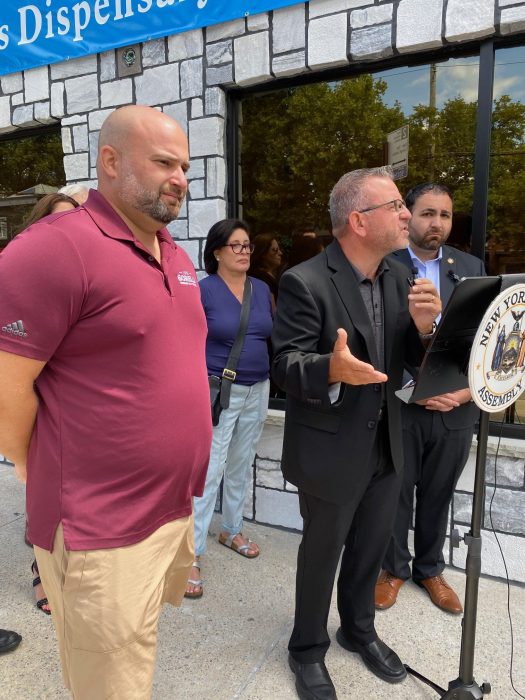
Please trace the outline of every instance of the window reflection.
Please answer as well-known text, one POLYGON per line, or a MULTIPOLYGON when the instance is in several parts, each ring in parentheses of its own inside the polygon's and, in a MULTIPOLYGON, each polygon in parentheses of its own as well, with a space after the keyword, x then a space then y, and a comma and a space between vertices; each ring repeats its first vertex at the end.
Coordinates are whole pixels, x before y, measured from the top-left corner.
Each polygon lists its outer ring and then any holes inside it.
MULTIPOLYGON (((244 98, 242 102, 241 179, 241 202, 236 203, 255 233, 267 230, 276 232, 286 256, 293 239, 305 231, 314 231, 326 243, 331 235, 327 206, 329 192, 342 173, 356 168, 377 166, 385 163, 385 144, 388 134, 405 125, 409 127, 408 174, 397 182, 402 195, 419 182, 436 181, 447 185, 454 194, 454 219, 449 244, 470 253, 473 239, 480 250, 482 231, 472 231, 475 148, 478 101, 479 57, 475 55, 450 59, 421 66, 408 66, 331 82, 304 85, 244 98)), ((525 272, 525 129, 525 46, 497 50, 494 84, 494 99, 486 256, 486 266, 489 275, 525 272)), ((525 419, 525 396, 509 413, 506 421, 518 423, 525 419)))

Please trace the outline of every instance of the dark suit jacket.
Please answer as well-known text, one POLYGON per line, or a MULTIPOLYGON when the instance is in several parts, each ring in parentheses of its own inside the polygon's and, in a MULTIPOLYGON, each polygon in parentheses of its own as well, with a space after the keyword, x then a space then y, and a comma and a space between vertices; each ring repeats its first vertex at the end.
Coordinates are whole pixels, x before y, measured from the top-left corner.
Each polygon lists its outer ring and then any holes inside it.
MULTIPOLYGON (((376 351, 371 324, 352 269, 338 243, 334 241, 321 254, 287 271, 281 279, 273 337, 274 351, 273 371, 275 381, 287 394, 282 467, 285 478, 306 492, 328 501, 342 504, 351 499, 355 488, 364 477, 375 437, 381 403, 381 388, 379 384, 362 386, 343 385, 336 404, 330 403, 328 377, 330 357, 340 326, 348 332, 348 344, 353 354, 377 367, 376 351)), ((400 403, 394 393, 401 386, 404 360, 420 364, 423 347, 408 311, 408 286, 406 269, 395 261, 390 262, 383 275, 385 364, 389 379, 386 385, 387 414, 392 457, 396 470, 401 470, 403 463, 401 432, 400 403)))
MULTIPOLYGON (((442 248, 442 258, 440 264, 440 293, 443 309, 445 308, 457 283, 454 279, 455 274, 457 278, 485 276, 484 264, 479 258, 444 244, 442 248)), ((449 429, 460 429, 473 426, 479 416, 479 410, 474 403, 468 402, 448 412, 438 412, 445 426, 449 429)), ((387 259, 399 261, 411 270, 413 266, 408 250, 404 249, 395 252, 387 259)), ((422 411, 427 409, 420 407, 422 411)))

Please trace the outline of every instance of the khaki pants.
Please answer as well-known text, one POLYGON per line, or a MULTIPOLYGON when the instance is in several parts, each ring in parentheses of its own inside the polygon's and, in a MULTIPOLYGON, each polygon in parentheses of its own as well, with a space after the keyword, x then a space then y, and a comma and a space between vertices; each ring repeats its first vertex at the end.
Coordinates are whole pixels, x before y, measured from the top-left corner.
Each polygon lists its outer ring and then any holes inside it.
POLYGON ((143 541, 126 547, 89 551, 69 551, 65 549, 61 524, 57 529, 52 553, 35 546, 35 552, 44 588, 52 610, 52 617, 58 639, 65 685, 70 689, 75 700, 145 700, 150 699, 156 652, 157 623, 163 602, 180 605, 194 557, 193 532, 193 516, 188 516, 164 525, 143 541))

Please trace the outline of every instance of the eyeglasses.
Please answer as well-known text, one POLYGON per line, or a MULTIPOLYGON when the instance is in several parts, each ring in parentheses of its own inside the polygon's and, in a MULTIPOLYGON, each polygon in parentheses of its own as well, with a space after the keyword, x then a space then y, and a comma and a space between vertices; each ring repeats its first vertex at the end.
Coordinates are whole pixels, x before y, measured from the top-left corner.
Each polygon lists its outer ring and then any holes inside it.
POLYGON ((400 213, 404 207, 406 209, 406 202, 402 199, 394 199, 387 202, 371 206, 357 211, 360 213, 365 213, 379 208, 384 206, 393 205, 395 213, 400 213))
POLYGON ((225 244, 224 248, 225 247, 230 247, 234 254, 238 254, 245 253, 252 254, 255 248, 254 244, 250 243, 240 244, 242 243, 234 243, 232 244, 225 244))

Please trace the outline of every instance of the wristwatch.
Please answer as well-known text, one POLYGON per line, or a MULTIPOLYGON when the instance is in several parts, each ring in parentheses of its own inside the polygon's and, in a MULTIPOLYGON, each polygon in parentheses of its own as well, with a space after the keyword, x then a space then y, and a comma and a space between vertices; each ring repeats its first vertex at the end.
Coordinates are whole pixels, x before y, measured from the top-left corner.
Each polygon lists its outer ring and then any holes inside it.
POLYGON ((427 334, 423 334, 419 333, 420 338, 423 340, 427 340, 431 338, 432 338, 435 333, 437 326, 435 320, 432 324, 432 328, 431 332, 427 334))

